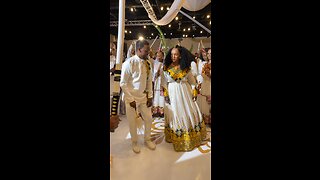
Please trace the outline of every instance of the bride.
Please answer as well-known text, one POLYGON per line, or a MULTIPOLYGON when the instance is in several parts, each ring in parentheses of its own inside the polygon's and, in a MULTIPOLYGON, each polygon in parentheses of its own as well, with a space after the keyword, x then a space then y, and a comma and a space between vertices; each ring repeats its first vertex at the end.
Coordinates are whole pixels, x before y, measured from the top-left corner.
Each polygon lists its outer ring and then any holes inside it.
POLYGON ((191 69, 192 54, 185 48, 180 46, 170 49, 164 61, 164 64, 162 76, 163 76, 161 86, 164 88, 165 104, 164 112, 165 116, 165 137, 166 141, 173 144, 175 151, 191 151, 195 148, 201 145, 202 142, 206 136, 206 128, 201 113, 197 104, 195 101, 197 96, 196 81, 190 69, 191 69))

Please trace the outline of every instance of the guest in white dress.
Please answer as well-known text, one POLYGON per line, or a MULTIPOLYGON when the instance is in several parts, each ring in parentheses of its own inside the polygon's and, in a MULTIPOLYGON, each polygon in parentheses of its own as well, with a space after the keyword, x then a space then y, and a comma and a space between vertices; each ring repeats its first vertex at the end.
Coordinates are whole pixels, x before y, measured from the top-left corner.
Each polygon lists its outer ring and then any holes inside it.
POLYGON ((200 69, 198 77, 199 91, 197 102, 201 111, 203 117, 206 124, 210 126, 211 120, 211 61, 208 60, 211 60, 211 49, 209 48, 203 53, 202 53, 204 61, 200 64, 202 64, 200 69))
POLYGON ((163 62, 164 54, 162 51, 158 51, 155 59, 153 65, 154 65, 153 72, 153 77, 154 91, 153 108, 152 106, 153 117, 164 117, 164 101, 163 90, 161 87, 161 73, 163 73, 163 62))

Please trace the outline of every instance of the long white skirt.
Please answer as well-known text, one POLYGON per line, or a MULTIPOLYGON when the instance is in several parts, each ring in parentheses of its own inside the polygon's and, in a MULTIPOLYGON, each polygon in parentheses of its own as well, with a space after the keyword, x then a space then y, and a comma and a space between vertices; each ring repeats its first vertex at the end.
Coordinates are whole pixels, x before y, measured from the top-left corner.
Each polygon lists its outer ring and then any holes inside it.
POLYGON ((199 146, 204 138, 206 137, 206 130, 204 122, 199 108, 196 102, 192 98, 192 90, 190 85, 186 82, 172 82, 168 84, 168 89, 170 101, 170 105, 166 103, 165 110, 165 137, 167 142, 172 142, 175 150, 178 151, 190 151, 199 146))

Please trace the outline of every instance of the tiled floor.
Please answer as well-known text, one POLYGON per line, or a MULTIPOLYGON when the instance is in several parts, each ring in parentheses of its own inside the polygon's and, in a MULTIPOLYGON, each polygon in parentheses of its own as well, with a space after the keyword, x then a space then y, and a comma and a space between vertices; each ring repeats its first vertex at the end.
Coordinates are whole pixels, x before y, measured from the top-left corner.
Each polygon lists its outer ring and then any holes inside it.
POLYGON ((188 180, 207 180, 211 179, 211 147, 210 136, 211 132, 208 128, 208 140, 200 147, 190 152, 175 152, 172 145, 164 141, 163 126, 163 119, 154 118, 152 133, 153 140, 157 143, 157 148, 153 151, 143 145, 143 134, 139 135, 139 140, 141 147, 141 151, 138 155, 132 151, 128 124, 126 116, 121 116, 122 121, 120 122, 119 126, 114 133, 110 133, 111 153, 112 158, 110 172, 110 180, 175 180, 179 179, 188 180))

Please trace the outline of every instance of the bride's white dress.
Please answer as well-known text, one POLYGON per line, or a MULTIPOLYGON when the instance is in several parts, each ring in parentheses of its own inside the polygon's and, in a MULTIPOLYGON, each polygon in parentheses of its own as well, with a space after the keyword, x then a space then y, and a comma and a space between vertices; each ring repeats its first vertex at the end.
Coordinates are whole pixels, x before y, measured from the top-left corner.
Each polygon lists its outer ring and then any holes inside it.
POLYGON ((182 78, 182 75, 174 75, 167 71, 163 71, 163 77, 162 86, 167 90, 170 101, 170 104, 166 103, 164 108, 165 122, 165 138, 167 142, 172 142, 175 150, 178 151, 190 151, 202 144, 202 140, 206 137, 206 128, 199 108, 197 104, 193 99, 193 90, 196 85, 196 80, 189 69, 186 74, 182 78))

